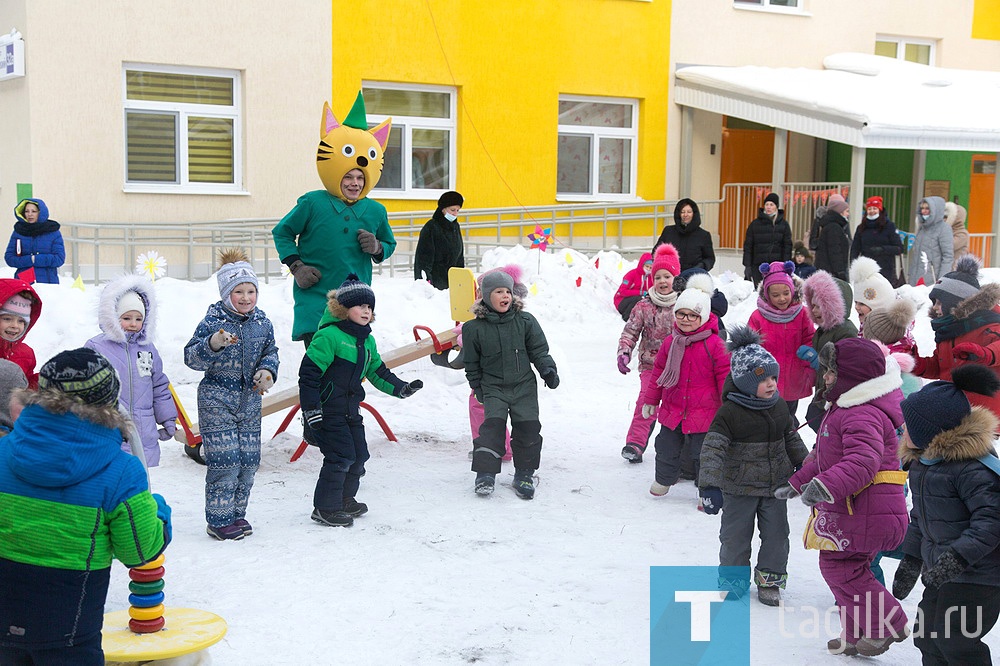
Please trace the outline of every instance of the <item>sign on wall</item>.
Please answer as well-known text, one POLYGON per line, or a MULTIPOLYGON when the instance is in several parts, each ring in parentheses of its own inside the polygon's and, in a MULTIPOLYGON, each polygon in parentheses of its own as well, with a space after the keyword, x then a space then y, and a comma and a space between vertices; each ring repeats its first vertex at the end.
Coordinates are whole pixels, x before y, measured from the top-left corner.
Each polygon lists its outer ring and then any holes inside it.
POLYGON ((24 40, 18 31, 12 30, 10 34, 0 36, 0 81, 25 76, 24 40))

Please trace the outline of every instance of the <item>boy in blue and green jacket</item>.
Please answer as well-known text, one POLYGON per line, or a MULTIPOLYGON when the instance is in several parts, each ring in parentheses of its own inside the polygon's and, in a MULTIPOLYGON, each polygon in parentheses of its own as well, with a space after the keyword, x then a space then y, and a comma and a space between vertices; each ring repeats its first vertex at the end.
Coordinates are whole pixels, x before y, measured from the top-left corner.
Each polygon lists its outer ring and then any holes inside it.
POLYGON ((25 405, 12 432, 0 440, 0 663, 62 663, 78 665, 104 664, 101 631, 113 557, 132 568, 155 560, 170 542, 170 509, 160 495, 151 495, 142 462, 120 449, 129 421, 117 408, 120 385, 117 374, 107 359, 91 349, 82 348, 59 353, 41 368, 38 391, 21 394, 25 405))
POLYGON ((374 318, 375 295, 372 289, 352 273, 338 290, 327 293, 327 308, 303 358, 299 373, 300 404, 305 422, 305 440, 319 447, 325 457, 314 494, 314 510, 310 518, 319 523, 332 526, 351 526, 354 518, 367 512, 367 505, 355 499, 369 454, 359 407, 365 396, 362 381, 367 378, 376 389, 400 398, 408 398, 423 386, 423 381, 403 382, 386 367, 378 353, 370 325, 374 318))

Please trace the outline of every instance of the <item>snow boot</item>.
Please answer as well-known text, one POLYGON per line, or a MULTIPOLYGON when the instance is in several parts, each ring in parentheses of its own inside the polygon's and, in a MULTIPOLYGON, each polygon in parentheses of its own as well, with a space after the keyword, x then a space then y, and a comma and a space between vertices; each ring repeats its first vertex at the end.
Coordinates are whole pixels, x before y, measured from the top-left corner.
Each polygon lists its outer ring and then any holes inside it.
POLYGON ((475 485, 475 490, 476 494, 484 496, 492 494, 495 486, 495 474, 489 473, 479 473, 476 478, 475 485))
POLYGON ((244 531, 234 523, 226 526, 218 527, 208 525, 206 529, 207 534, 220 541, 227 540, 239 540, 244 538, 244 531))
POLYGON ((236 520, 233 524, 234 526, 239 527, 242 531, 244 536, 248 536, 253 534, 253 529, 251 525, 246 519, 242 518, 236 520))
POLYGON ((856 645, 848 642, 842 636, 828 641, 827 646, 828 651, 833 655, 856 656, 858 655, 858 651, 856 645))
POLYGON ((660 497, 665 496, 668 492, 671 486, 658 483, 659 482, 654 481, 650 487, 649 493, 655 497, 660 497))
POLYGON ((643 459, 643 452, 636 444, 626 444, 623 448, 621 454, 623 458, 632 464, 641 463, 643 459))
POLYGON ((337 526, 348 527, 352 525, 354 521, 353 517, 342 510, 334 511, 325 511, 314 507, 311 517, 312 520, 318 523, 329 526, 337 526))
POLYGON ((368 509, 367 504, 356 501, 354 497, 343 498, 343 512, 352 517, 357 517, 367 513, 368 509))
POLYGON ((894 637, 891 633, 883 638, 877 638, 863 637, 856 643, 857 654, 869 657, 881 655, 887 651, 893 643, 901 642, 907 639, 910 633, 908 628, 904 627, 903 631, 894 637))
POLYGON ((532 476, 533 471, 515 471, 514 478, 512 485, 515 491, 521 499, 529 500, 533 499, 535 488, 532 476))
POLYGON ((764 605, 774 607, 780 606, 781 600, 780 587, 758 587, 757 593, 758 595, 758 600, 764 605))

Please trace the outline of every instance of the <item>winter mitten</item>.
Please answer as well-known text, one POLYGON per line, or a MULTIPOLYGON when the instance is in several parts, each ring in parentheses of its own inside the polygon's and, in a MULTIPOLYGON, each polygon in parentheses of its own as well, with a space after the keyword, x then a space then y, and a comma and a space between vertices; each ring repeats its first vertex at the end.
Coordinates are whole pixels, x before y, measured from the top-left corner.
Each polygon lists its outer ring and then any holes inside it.
POLYGON ((315 430, 319 430, 321 428, 323 417, 322 409, 313 409, 309 410, 303 411, 303 417, 310 427, 315 430))
POLYGON ((261 369, 255 373, 253 381, 253 388, 258 394, 262 395, 272 388, 274 384, 274 379, 269 370, 261 369))
POLYGON ((774 497, 783 500, 793 499, 799 496, 801 494, 789 483, 785 484, 774 491, 774 497))
POLYGON ((214 351, 219 351, 224 348, 237 343, 239 340, 237 336, 221 328, 211 336, 209 342, 210 348, 214 351))
POLYGON ((702 506, 706 514, 713 515, 717 515, 723 506, 723 495, 721 490, 716 487, 708 487, 700 489, 699 494, 702 506))
POLYGON ((810 364, 813 370, 817 371, 819 367, 818 354, 814 348, 808 345, 803 345, 798 348, 796 354, 798 358, 810 364))
POLYGON ((400 388, 399 397, 404 399, 412 396, 417 391, 423 388, 423 382, 420 380, 415 380, 405 384, 400 388))
POLYGON ((964 558, 952 549, 949 548, 940 556, 935 564, 922 574, 921 580, 926 587, 936 589, 942 585, 953 580, 968 568, 969 564, 964 558))
POLYGON ((297 285, 301 289, 308 289, 318 283, 322 276, 321 272, 314 267, 306 265, 300 260, 296 260, 288 267, 293 276, 297 285))
POLYGON ((361 250, 368 254, 375 255, 381 253, 382 249, 382 245, 375 236, 375 235, 368 231, 360 228, 357 233, 357 237, 361 250))
POLYGON ((992 365, 994 361, 994 356, 992 351, 981 345, 974 343, 964 342, 955 345, 952 352, 955 359, 965 361, 987 365, 992 365))
POLYGON ((553 367, 545 370, 541 375, 542 378, 547 388, 552 389, 557 388, 560 382, 556 369, 553 367))
POLYGON ((480 385, 473 388, 473 393, 475 398, 479 404, 484 404, 484 400, 483 391, 480 385))
POLYGON ((164 528, 167 544, 171 541, 172 537, 171 508, 160 494, 153 493, 152 496, 156 503, 157 507, 157 516, 164 524, 164 528))
POLYGON ((822 502, 829 503, 833 503, 834 499, 823 483, 819 480, 815 478, 802 487, 801 501, 807 506, 811 507, 822 502))
POLYGON ((619 354, 617 358, 617 363, 619 372, 624 375, 629 373, 630 369, 628 365, 630 361, 630 355, 624 352, 619 354))
POLYGON ((892 584, 892 593, 894 597, 901 600, 906 598, 912 590, 921 572, 923 561, 911 555, 906 555, 898 566, 892 584))
POLYGON ((174 435, 176 431, 175 420, 168 420, 162 424, 162 427, 158 429, 158 439, 161 441, 166 441, 171 439, 174 435))
POLYGON ((752 269, 749 267, 745 267, 744 275, 744 279, 748 281, 752 281, 753 276, 752 269))
POLYGON ((648 419, 653 417, 656 413, 657 409, 657 405, 648 404, 644 404, 642 408, 642 415, 644 419, 648 419))

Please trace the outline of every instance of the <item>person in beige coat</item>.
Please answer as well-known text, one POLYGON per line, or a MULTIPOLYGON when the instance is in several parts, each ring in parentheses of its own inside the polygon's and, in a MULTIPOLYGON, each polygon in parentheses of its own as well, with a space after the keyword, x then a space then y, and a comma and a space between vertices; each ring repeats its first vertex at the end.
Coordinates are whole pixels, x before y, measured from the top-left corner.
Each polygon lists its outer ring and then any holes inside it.
POLYGON ((962 255, 969 253, 970 237, 965 225, 967 215, 967 211, 964 207, 953 202, 947 202, 945 205, 945 222, 952 227, 953 240, 954 246, 953 269, 962 255))

